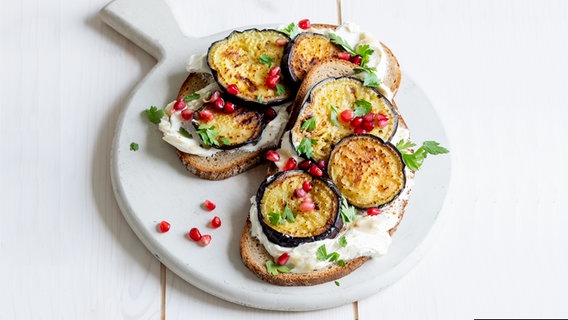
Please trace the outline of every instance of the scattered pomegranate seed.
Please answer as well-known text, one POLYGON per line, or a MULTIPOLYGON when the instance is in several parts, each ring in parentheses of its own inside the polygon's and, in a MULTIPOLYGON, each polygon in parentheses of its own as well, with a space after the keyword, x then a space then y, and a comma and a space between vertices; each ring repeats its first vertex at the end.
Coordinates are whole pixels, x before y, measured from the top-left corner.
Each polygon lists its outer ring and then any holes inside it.
POLYGON ((268 77, 273 77, 279 75, 281 71, 281 68, 278 66, 274 66, 276 67, 273 67, 269 70, 268 77))
POLYGON ((338 58, 340 59, 349 61, 351 59, 351 55, 347 52, 339 52, 337 55, 338 58))
POLYGON ((297 164, 297 161, 292 157, 290 157, 287 161, 283 168, 284 171, 291 170, 295 169, 297 164))
POLYGON ((200 239, 198 241, 199 245, 203 246, 204 247, 208 245, 211 241, 211 235, 202 235, 200 239))
POLYGON ((201 233, 200 232, 197 228, 191 228, 188 234, 189 238, 194 241, 199 241, 202 237, 201 233))
POLYGON ((318 177, 322 177, 323 175, 323 171, 317 165, 313 164, 312 164, 309 169, 308 172, 309 173, 313 176, 318 177))
POLYGON ((218 111, 222 111, 224 107, 225 103, 223 97, 222 99, 221 97, 214 101, 214 106, 218 111))
POLYGON ((221 225, 221 219, 217 216, 216 216, 211 220, 210 225, 213 228, 219 228, 221 225))
POLYGON ((266 83, 265 83, 268 88, 272 89, 276 88, 276 86, 278 83, 280 79, 280 76, 278 75, 274 76, 268 76, 266 79, 266 83))
MULTIPOLYGON (((309 212, 314 210, 315 209, 315 205, 313 202, 309 202, 305 201, 301 203, 299 207, 300 211, 305 212, 309 212)), ((307 197, 306 199, 308 199, 307 197)))
POLYGON ((366 121, 364 120, 361 125, 362 128, 368 132, 372 131, 374 128, 374 123, 370 121, 366 121))
POLYGON ((388 120, 388 116, 387 118, 386 116, 382 114, 378 114, 377 113, 376 118, 378 121, 383 120, 388 120))
POLYGON ((367 131, 361 127, 358 127, 354 129, 354 133, 357 134, 363 134, 367 133, 367 131))
POLYGON ((216 101, 221 95, 220 91, 216 90, 211 94, 211 95, 209 99, 208 100, 204 99, 203 100, 204 103, 208 103, 216 101))
POLYGON ((209 200, 205 200, 203 204, 206 209, 210 211, 214 210, 216 207, 216 205, 212 202, 209 200))
POLYGON ((275 40, 275 45, 278 46, 282 47, 287 45, 288 41, 286 39, 280 38, 275 40))
POLYGON ((351 122, 354 116, 354 111, 350 109, 346 109, 340 113, 340 120, 345 123, 347 123, 351 122))
POLYGON ((280 160, 280 155, 274 150, 268 150, 266 153, 265 158, 269 161, 276 162, 280 160))
POLYGON ((299 163, 298 167, 303 170, 308 170, 309 168, 313 163, 311 160, 307 159, 299 163))
POLYGON ((265 121, 268 122, 269 122, 275 118, 276 118, 277 114, 275 110, 272 108, 268 108, 264 110, 265 121))
POLYGON ((383 128, 387 126, 388 124, 388 119, 382 119, 377 121, 377 124, 379 128, 383 128))
POLYGON ((294 193, 296 197, 300 198, 304 198, 307 194, 307 193, 304 189, 300 188, 296 189, 295 189, 294 193))
POLYGON ((363 120, 366 121, 370 121, 370 122, 374 121, 375 117, 376 117, 375 113, 369 112, 369 113, 364 116, 363 115, 363 120))
POLYGON ((232 95, 237 95, 239 92, 239 90, 236 84, 232 84, 228 86, 227 85, 226 92, 232 95))
POLYGON ((170 223, 169 223, 166 221, 162 221, 158 224, 158 228, 159 232, 164 233, 169 231, 170 229, 170 223))
POLYGON ((236 109, 236 108, 235 104, 231 103, 232 102, 227 101, 223 109, 224 113, 228 114, 233 113, 236 109))
POLYGON ((179 98, 175 103, 173 107, 173 109, 177 111, 182 110, 186 107, 186 103, 184 99, 183 98, 179 98))
POLYGON ((312 189, 312 185, 310 181, 306 180, 305 180, 302 185, 302 189, 307 192, 308 192, 312 189))
POLYGON ((323 170, 325 169, 326 165, 327 164, 325 160, 321 160, 316 163, 317 167, 323 170))
POLYGON ((311 23, 309 19, 303 19, 298 22, 298 27, 301 29, 305 30, 310 28, 311 27, 311 23))
POLYGON ((373 216, 377 215, 381 213, 381 210, 378 208, 368 208, 366 212, 368 216, 373 216))
POLYGON ((351 58, 351 62, 357 65, 360 65, 362 60, 362 57, 360 55, 356 55, 351 58))
POLYGON ((278 257, 277 262, 278 264, 283 266, 284 265, 287 263, 290 257, 289 253, 285 253, 287 252, 284 253, 278 257))
POLYGON ((183 110, 182 109, 181 116, 182 118, 187 121, 191 119, 192 118, 194 114, 194 110, 187 108, 183 110))
POLYGON ((351 122, 351 126, 355 128, 359 127, 359 125, 360 127, 363 121, 363 118, 361 117, 355 117, 351 122))
POLYGON ((306 197, 302 199, 302 203, 313 203, 313 199, 309 196, 306 197))
POLYGON ((212 120, 214 117, 214 115, 212 111, 205 109, 203 111, 202 109, 199 113, 200 118, 206 121, 206 122, 212 120))

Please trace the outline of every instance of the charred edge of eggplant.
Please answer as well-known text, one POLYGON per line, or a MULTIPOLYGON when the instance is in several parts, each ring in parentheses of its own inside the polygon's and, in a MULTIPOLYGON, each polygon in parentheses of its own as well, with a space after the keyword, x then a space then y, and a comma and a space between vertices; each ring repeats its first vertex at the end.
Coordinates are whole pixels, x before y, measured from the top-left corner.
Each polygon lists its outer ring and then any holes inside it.
MULTIPOLYGON (((403 186, 393 198, 389 201, 379 206, 363 207, 358 206, 350 202, 346 199, 349 204, 360 210, 366 210, 370 208, 383 208, 391 203, 397 199, 400 195, 404 189, 406 185, 406 174, 405 170, 406 166, 403 160, 401 152, 396 148, 396 146, 389 142, 386 142, 381 138, 371 134, 352 134, 343 138, 331 149, 330 156, 328 160, 331 160, 333 154, 338 146, 346 140, 356 138, 361 138, 369 137, 378 140, 381 144, 385 145, 391 149, 395 151, 400 160, 402 164, 403 186)), ((331 181, 335 185, 329 173, 330 167, 330 161, 327 162, 325 169, 326 173, 331 181)))
POLYGON ((331 44, 339 48, 339 46, 333 44, 328 36, 322 34, 311 32, 302 32, 295 36, 291 41, 289 41, 284 51, 284 54, 281 63, 281 69, 286 78, 289 80, 289 84, 295 89, 297 90, 302 83, 303 79, 299 79, 295 77, 289 66, 289 62, 294 60, 294 47, 296 43, 300 38, 300 37, 309 35, 310 36, 320 36, 329 40, 331 44))
POLYGON ((264 222, 261 205, 264 193, 267 187, 272 183, 283 176, 298 173, 307 174, 301 170, 289 170, 279 172, 269 177, 262 182, 256 194, 257 215, 263 231, 268 240, 273 243, 285 247, 296 247, 303 243, 307 243, 336 237, 343 226, 343 221, 340 214, 340 193, 336 186, 329 180, 315 177, 312 176, 312 179, 316 179, 322 181, 325 185, 331 189, 335 196, 337 203, 337 208, 335 214, 334 220, 329 228, 321 234, 308 237, 296 237, 289 235, 282 234, 271 227, 264 222))
MULTIPOLYGON (((264 29, 250 28, 242 31, 236 30, 233 31, 228 35, 224 38, 216 41, 211 44, 208 49, 206 57, 207 65, 210 70, 214 80, 225 94, 228 94, 226 86, 220 83, 217 70, 211 67, 209 56, 210 56, 211 50, 215 45, 223 41, 225 41, 235 34, 240 34, 251 31, 264 32, 268 31, 271 32, 275 32, 281 34, 290 44, 291 40, 290 37, 284 33, 278 30, 274 29, 264 29)), ((291 101, 294 97, 296 95, 291 92, 288 98, 275 100, 267 102, 263 101, 261 104, 256 100, 250 100, 241 98, 237 95, 235 96, 231 95, 236 104, 245 106, 250 107, 263 108, 275 106, 291 101)), ((289 84, 289 80, 284 77, 281 78, 287 83, 285 84, 289 84)), ((290 87, 289 89, 294 89, 290 87)))
MULTIPOLYGON (((246 107, 237 105, 236 109, 247 109, 248 112, 254 112, 259 114, 260 116, 261 127, 260 132, 257 136, 253 138, 241 143, 228 145, 210 146, 209 147, 222 150, 229 150, 238 148, 245 145, 254 143, 258 142, 261 138, 264 130, 266 126, 265 115, 263 112, 254 109, 250 109, 246 107)), ((199 114, 200 111, 207 107, 211 107, 215 113, 219 112, 211 106, 207 104, 204 104, 195 111, 194 116, 191 121, 192 124, 197 131, 201 123, 194 117, 199 114)), ((225 100, 227 101, 234 102, 231 100, 225 100)), ((207 122, 203 122, 203 124, 207 124, 207 122)), ((201 135, 199 138, 201 139, 201 135)))
MULTIPOLYGON (((345 76, 343 77, 332 77, 324 79, 315 84, 310 90, 305 99, 294 116, 293 123, 290 128, 286 128, 286 130, 290 130, 289 136, 291 145, 294 147, 294 150, 298 156, 303 157, 298 152, 294 143, 293 135, 294 135, 293 129, 300 116, 304 110, 305 105, 312 102, 312 96, 314 92, 318 87, 323 85, 329 81, 339 80, 345 78, 352 79, 362 83, 365 83, 361 80, 352 76, 345 76)), ((393 125, 395 129, 392 132, 388 139, 389 142, 395 134, 398 123, 398 114, 390 100, 383 95, 377 88, 373 87, 367 87, 375 92, 388 103, 388 106, 394 116, 393 121, 394 121, 393 125)), ((332 145, 330 149, 332 149, 336 146, 332 145)), ((292 119, 292 114, 289 118, 292 119)), ((344 136, 341 140, 345 138, 344 136)))

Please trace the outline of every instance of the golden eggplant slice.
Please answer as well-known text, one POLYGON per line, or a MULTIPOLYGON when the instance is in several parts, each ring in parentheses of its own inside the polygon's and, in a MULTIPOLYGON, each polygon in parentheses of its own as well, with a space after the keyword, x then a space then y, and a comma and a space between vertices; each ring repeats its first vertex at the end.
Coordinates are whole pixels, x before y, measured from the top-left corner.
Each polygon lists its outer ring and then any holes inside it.
POLYGON ((313 87, 301 107, 290 134, 291 142, 301 156, 319 161, 327 159, 333 146, 343 138, 354 133, 368 133, 378 137, 385 141, 389 141, 394 134, 398 125, 398 116, 392 104, 375 88, 364 86, 361 80, 350 77, 341 77, 339 78, 330 78, 323 80, 313 87), (346 110, 352 112, 353 117, 360 117, 363 125, 363 117, 371 118, 372 128, 367 127, 368 130, 358 132, 352 121, 344 122, 340 114, 346 110))
POLYGON ((336 189, 329 181, 314 177, 302 171, 294 170, 280 172, 270 177, 261 184, 256 196, 258 217, 264 233, 271 242, 286 247, 294 247, 302 243, 311 242, 333 237, 337 235, 343 224, 339 213, 340 207, 339 195, 336 189), (298 196, 295 189, 302 189, 303 181, 309 181, 313 188, 302 197, 298 196), (306 201, 309 197, 313 203, 313 209, 308 211, 301 205, 306 201))
POLYGON ((343 51, 340 47, 332 43, 327 36, 310 32, 303 32, 296 36, 288 45, 285 51, 282 66, 282 70, 296 86, 298 86, 312 66, 325 59, 336 57, 338 53, 343 51))
POLYGON ((260 138, 265 125, 262 112, 258 110, 237 106, 234 111, 227 113, 216 109, 213 104, 208 103, 204 105, 195 112, 192 123, 204 144, 220 149, 231 149, 239 147, 246 144, 257 142, 260 138), (204 117, 205 114, 210 117, 204 117))
POLYGON ((236 85, 238 93, 234 96, 239 104, 248 104, 270 106, 292 99, 293 93, 287 86, 280 73, 279 89, 266 83, 271 67, 280 66, 285 47, 276 44, 276 40, 290 40, 288 36, 276 30, 266 29, 267 30, 250 29, 245 31, 234 31, 227 38, 213 43, 209 48, 207 58, 208 64, 216 81, 223 90, 227 92, 227 86, 236 85))
POLYGON ((330 178, 350 204, 362 209, 382 206, 394 200, 404 188, 405 184, 404 162, 400 153, 395 146, 372 135, 364 134, 362 135, 352 135, 343 139, 333 148, 327 167, 327 171, 330 178))

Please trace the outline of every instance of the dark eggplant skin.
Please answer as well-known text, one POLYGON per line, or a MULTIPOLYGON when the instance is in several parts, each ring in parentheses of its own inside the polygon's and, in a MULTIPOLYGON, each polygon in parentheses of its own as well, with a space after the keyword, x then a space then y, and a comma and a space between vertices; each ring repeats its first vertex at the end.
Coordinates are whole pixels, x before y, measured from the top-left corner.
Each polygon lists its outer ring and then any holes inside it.
MULTIPOLYGON (((299 110, 291 115, 286 130, 290 130, 289 138, 290 140, 290 144, 294 146, 294 150, 298 156, 303 156, 300 155, 295 147, 297 145, 293 142, 295 141, 294 127, 302 125, 297 122, 301 121, 300 115, 304 112, 305 106, 312 103, 313 94, 317 89, 319 87, 330 81, 339 80, 345 78, 351 79, 362 83, 363 85, 363 81, 359 79, 352 76, 347 76, 343 77, 332 77, 324 79, 319 82, 312 87, 309 92, 306 96, 306 98, 299 108, 296 109, 299 110)), ((390 110, 393 116, 393 127, 396 128, 398 127, 398 114, 390 100, 385 97, 377 88, 373 87, 365 87, 375 92, 386 101, 390 110)), ((394 129, 390 136, 387 140, 392 139, 396 132, 394 129)), ((332 150, 339 141, 335 144, 330 146, 332 150)))
MULTIPOLYGON (((359 210, 366 210, 370 208, 382 208, 388 205, 397 199, 400 195, 404 189, 406 185, 406 174, 405 170, 406 166, 403 160, 401 152, 397 149, 395 145, 389 142, 386 142, 379 137, 369 134, 352 134, 341 139, 333 148, 330 154, 329 160, 333 157, 334 150, 344 142, 355 137, 368 137, 376 140, 387 147, 395 152, 398 156, 402 164, 402 170, 403 180, 402 187, 394 197, 389 201, 379 206, 364 207, 358 206, 352 203, 346 198, 347 202, 354 207, 359 210)), ((334 183, 330 175, 330 163, 331 161, 327 161, 326 164, 325 171, 330 180, 334 183)), ((364 170, 364 168, 361 169, 364 170)))
POLYGON ((285 179, 288 175, 299 174, 299 173, 306 174, 303 170, 289 170, 279 172, 269 177, 263 181, 258 190, 256 195, 257 215, 263 231, 269 241, 283 247, 297 247, 299 244, 317 241, 329 238, 335 238, 343 226, 343 221, 340 214, 340 193, 334 184, 329 180, 320 178, 312 177, 312 179, 316 179, 322 181, 325 185, 331 189, 337 202, 337 209, 330 227, 322 233, 308 237, 295 237, 291 235, 281 233, 265 223, 261 205, 265 190, 270 184, 280 179, 285 179))
MULTIPOLYGON (((290 86, 290 81, 283 74, 280 82, 288 86, 287 90, 291 91, 287 98, 274 100, 268 102, 264 101, 260 103, 256 100, 250 100, 242 98, 238 95, 232 96, 232 100, 238 105, 254 108, 259 108, 263 109, 268 107, 280 105, 294 99, 296 90, 293 90, 290 86)), ((212 74, 215 81, 226 95, 227 93, 227 88, 219 80, 219 72, 211 66, 209 56, 210 58, 211 51, 217 43, 227 40, 235 34, 245 33, 251 31, 263 32, 267 31, 279 33, 285 39, 289 42, 291 41, 290 37, 281 31, 274 29, 264 29, 250 28, 242 31, 236 30, 232 31, 229 35, 222 39, 215 41, 209 46, 206 57, 207 57, 207 64, 212 74)))
MULTIPOLYGON (((235 115, 239 112, 252 112, 257 113, 257 115, 260 119, 260 129, 258 135, 246 141, 241 143, 237 143, 228 145, 210 146, 212 148, 224 150, 229 150, 241 147, 241 146, 258 142, 261 138, 263 132, 266 125, 265 117, 264 113, 258 110, 245 107, 237 106, 235 112, 228 115, 235 115)), ((194 116, 191 121, 195 129, 198 130, 198 128, 201 123, 196 117, 198 117, 198 113, 202 110, 206 108, 211 109, 215 113, 223 113, 216 110, 211 104, 207 103, 198 108, 195 112, 194 116)))

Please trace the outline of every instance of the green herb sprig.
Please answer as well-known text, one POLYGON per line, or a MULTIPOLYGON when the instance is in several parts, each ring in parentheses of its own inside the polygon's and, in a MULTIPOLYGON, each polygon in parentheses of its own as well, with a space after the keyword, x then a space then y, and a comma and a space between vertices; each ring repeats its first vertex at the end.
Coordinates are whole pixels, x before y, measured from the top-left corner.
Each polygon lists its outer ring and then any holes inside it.
POLYGON ((267 260, 265 264, 267 272, 274 276, 278 276, 280 272, 281 273, 285 273, 289 272, 294 268, 286 265, 279 265, 271 260, 267 260))
POLYGON ((409 141, 400 140, 396 145, 396 148, 401 152, 403 160, 406 165, 410 170, 416 171, 420 169, 425 159, 427 158, 428 154, 433 155, 444 154, 449 153, 449 150, 441 146, 438 142, 434 141, 424 141, 421 147, 420 147, 413 152, 410 150, 417 145, 409 141))

